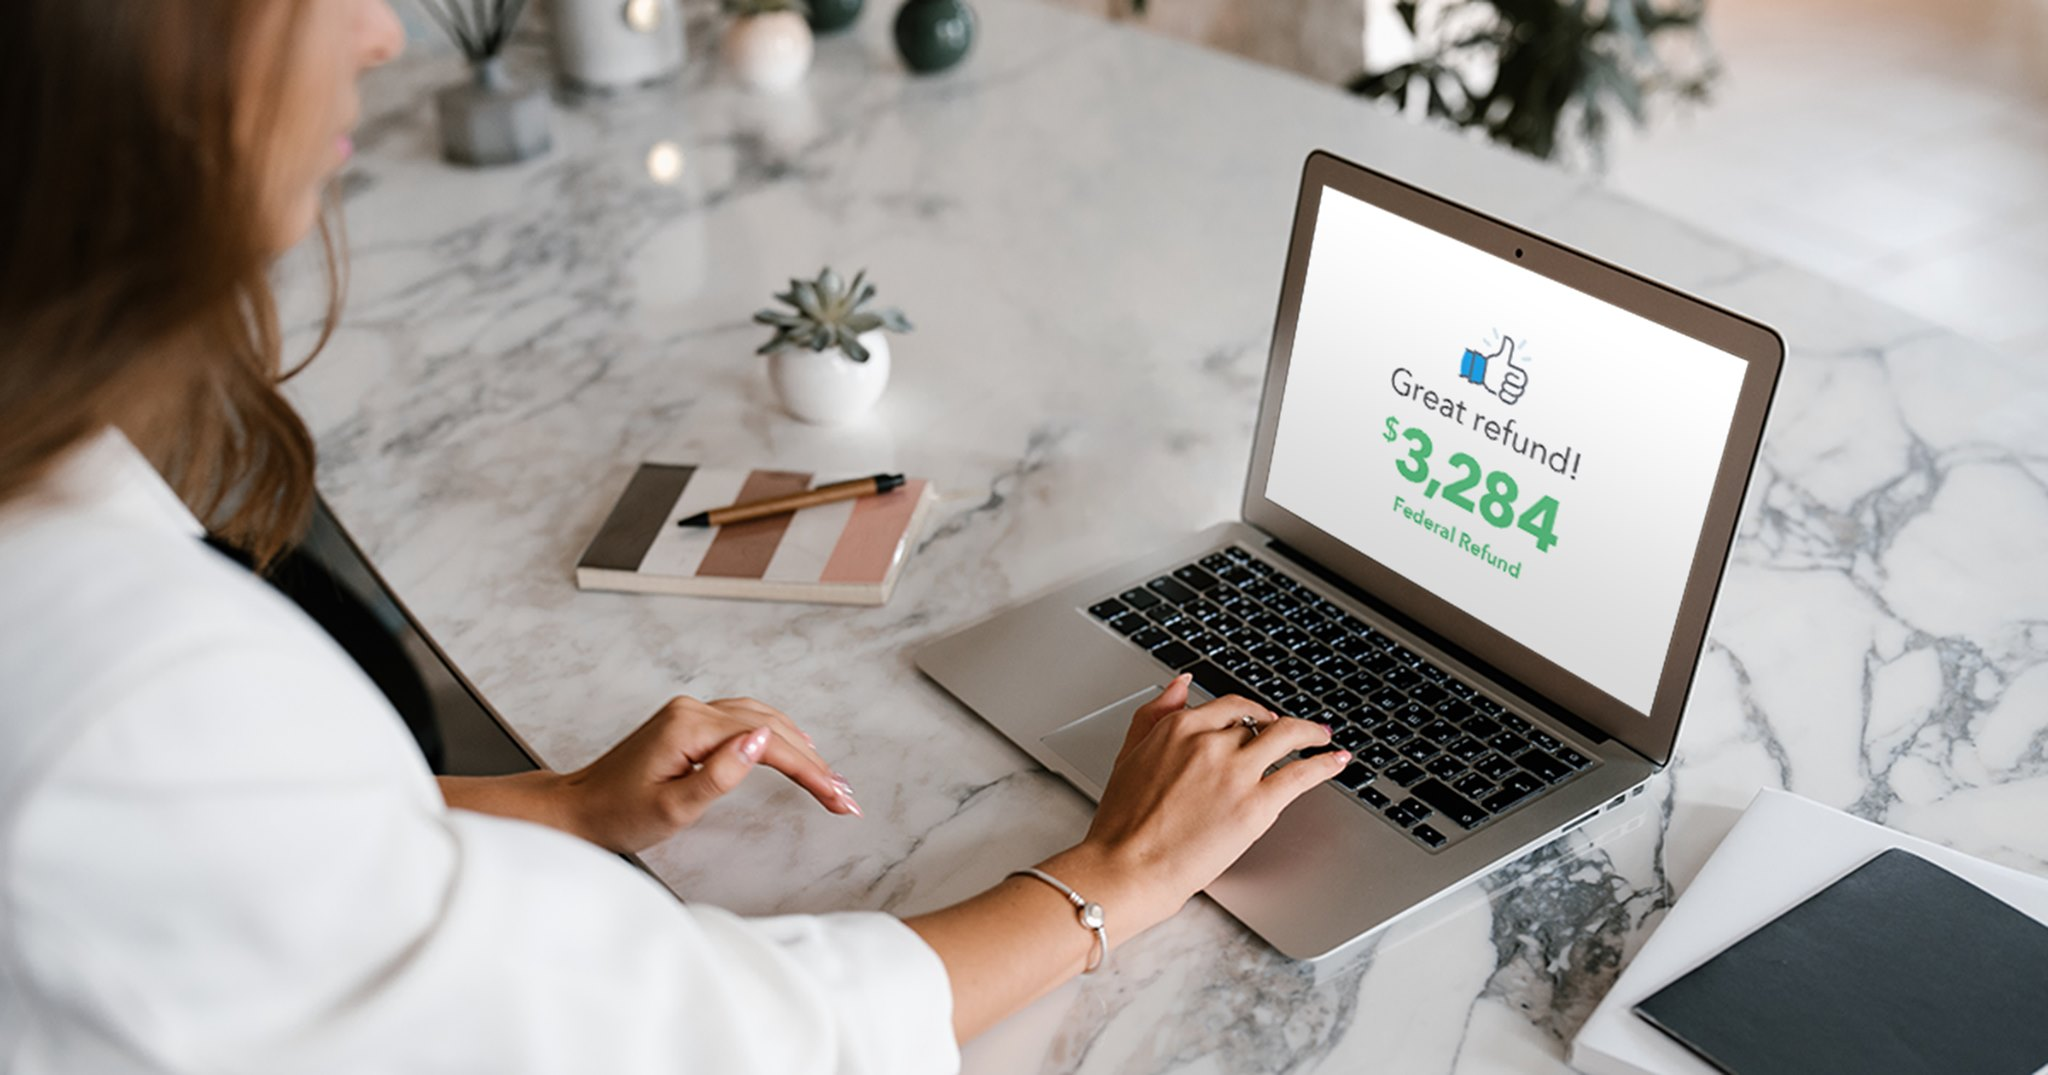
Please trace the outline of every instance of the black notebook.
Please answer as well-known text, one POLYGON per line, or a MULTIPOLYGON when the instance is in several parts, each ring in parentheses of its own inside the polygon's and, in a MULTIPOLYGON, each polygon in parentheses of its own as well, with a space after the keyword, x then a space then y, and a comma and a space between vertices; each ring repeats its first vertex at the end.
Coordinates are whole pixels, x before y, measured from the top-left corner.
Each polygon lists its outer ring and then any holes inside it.
POLYGON ((2048 927, 1953 874, 1907 851, 1888 849, 1635 1006, 1636 1013, 1720 1070, 1736 1075, 1811 1075, 1924 1072, 1945 1075, 2030 1075, 2048 1064, 2048 927))

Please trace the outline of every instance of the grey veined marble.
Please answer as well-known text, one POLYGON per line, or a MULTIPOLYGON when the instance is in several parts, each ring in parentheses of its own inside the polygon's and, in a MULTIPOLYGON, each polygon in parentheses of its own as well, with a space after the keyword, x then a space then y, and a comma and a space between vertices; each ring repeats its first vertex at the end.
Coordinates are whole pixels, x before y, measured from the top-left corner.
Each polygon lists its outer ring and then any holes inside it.
MULTIPOLYGON (((2039 366, 2007 358, 1562 175, 1452 134, 1406 126, 1333 89, 1025 0, 978 0, 982 39, 967 64, 928 80, 901 72, 882 12, 821 43, 810 81, 786 99, 751 96, 726 85, 702 31, 681 81, 607 102, 564 105, 548 158, 479 174, 440 163, 428 92, 452 78, 454 59, 422 55, 374 76, 347 194, 354 276, 344 329, 291 391, 317 430, 326 492, 402 596, 494 702, 554 766, 580 765, 674 694, 761 696, 793 712, 859 790, 866 820, 829 817, 795 789, 765 774, 648 860, 685 897, 755 913, 862 907, 914 913, 965 896, 1081 835, 1089 805, 912 671, 914 644, 1083 571, 1232 514, 1240 493, 1300 162, 1316 146, 1367 162, 1775 323, 1793 350, 1675 765, 1629 811, 1429 908, 1341 967, 1288 964, 1206 901, 1118 951, 1106 974, 1064 987, 967 1050, 971 1072, 1557 1071, 1565 1042, 1759 786, 1776 785, 2025 870, 2048 870, 2048 380, 2039 366), (578 593, 570 566, 636 462, 647 459, 929 475, 948 495, 888 607, 831 608, 578 593), (826 265, 866 269, 919 326, 898 342, 895 382, 869 422, 842 430, 802 426, 773 407, 749 316, 785 278, 826 265)), ((306 320, 313 287, 295 271, 286 287, 295 319, 306 320)))

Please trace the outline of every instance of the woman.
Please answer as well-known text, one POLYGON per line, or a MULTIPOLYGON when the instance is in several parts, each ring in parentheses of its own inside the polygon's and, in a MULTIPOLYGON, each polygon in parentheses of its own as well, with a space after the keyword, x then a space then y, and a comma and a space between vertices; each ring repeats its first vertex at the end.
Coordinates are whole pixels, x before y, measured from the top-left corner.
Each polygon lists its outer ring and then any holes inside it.
POLYGON ((613 855, 666 839, 762 764, 801 784, 830 811, 859 813, 851 793, 787 716, 755 700, 673 700, 603 758, 577 773, 435 782, 385 699, 316 626, 257 579, 201 544, 207 530, 267 564, 299 533, 311 496, 311 439, 276 389, 281 357, 266 267, 316 226, 325 187, 347 156, 357 75, 400 51, 401 28, 381 0, 15 0, 0 49, 0 520, 0 1069, 14 1072, 237 1071, 922 1072, 956 1067, 957 1045, 1105 955, 1054 881, 1102 905, 1111 946, 1166 918, 1243 852, 1287 803, 1343 766, 1341 752, 1276 765, 1329 732, 1229 698, 1188 710, 1184 678, 1139 710, 1085 840, 965 903, 904 921, 876 913, 748 919, 676 901, 613 855))

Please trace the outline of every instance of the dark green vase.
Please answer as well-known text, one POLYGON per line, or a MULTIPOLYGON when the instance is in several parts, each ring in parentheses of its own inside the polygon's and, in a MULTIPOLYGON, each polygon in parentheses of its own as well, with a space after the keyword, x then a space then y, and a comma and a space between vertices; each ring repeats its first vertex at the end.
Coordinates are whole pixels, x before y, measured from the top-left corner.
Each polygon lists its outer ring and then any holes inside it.
POLYGON ((944 70, 958 62, 971 48, 975 27, 974 13, 960 0, 906 0, 896 16, 894 27, 895 40, 906 63, 914 72, 927 73, 944 70))
POLYGON ((811 28, 817 33, 828 33, 842 29, 852 24, 863 9, 863 0, 810 0, 808 19, 811 28))

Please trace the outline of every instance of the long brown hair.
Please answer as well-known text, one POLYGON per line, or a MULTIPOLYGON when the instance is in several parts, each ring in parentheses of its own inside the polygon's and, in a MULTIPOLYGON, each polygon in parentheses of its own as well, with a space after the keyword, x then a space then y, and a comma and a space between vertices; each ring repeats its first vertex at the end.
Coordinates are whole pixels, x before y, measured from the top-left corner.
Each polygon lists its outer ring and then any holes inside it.
MULTIPOLYGON (((275 241, 265 215, 265 150, 283 117, 278 111, 291 51, 275 35, 294 43, 298 4, 272 0, 13 0, 0 43, 0 311, 0 504, 28 491, 66 450, 110 424, 124 429, 210 529, 266 565, 301 534, 313 499, 313 442, 303 422, 281 395, 281 332, 268 277, 275 241)), ((342 287, 337 242, 322 219, 330 302, 322 343, 331 327, 342 287)))

